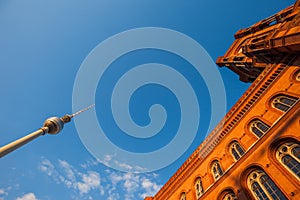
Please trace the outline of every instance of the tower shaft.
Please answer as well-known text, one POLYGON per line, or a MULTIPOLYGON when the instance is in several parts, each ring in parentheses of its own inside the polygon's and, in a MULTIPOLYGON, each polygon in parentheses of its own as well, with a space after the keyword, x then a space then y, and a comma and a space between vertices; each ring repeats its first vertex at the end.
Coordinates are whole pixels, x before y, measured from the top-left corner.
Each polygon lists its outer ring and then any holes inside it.
POLYGON ((33 140, 38 137, 47 133, 48 133, 49 129, 48 127, 42 127, 42 128, 23 137, 4 146, 0 148, 0 158, 15 150, 20 147, 33 140))
POLYGON ((94 104, 92 105, 87 107, 71 115, 66 115, 60 118, 56 117, 51 117, 46 120, 41 128, 36 131, 29 134, 6 145, 2 147, 0 147, 0 158, 17 149, 27 143, 42 135, 45 135, 46 133, 53 134, 58 134, 63 128, 65 123, 66 123, 70 122, 72 118, 81 113, 85 111, 90 109, 96 105, 94 104))

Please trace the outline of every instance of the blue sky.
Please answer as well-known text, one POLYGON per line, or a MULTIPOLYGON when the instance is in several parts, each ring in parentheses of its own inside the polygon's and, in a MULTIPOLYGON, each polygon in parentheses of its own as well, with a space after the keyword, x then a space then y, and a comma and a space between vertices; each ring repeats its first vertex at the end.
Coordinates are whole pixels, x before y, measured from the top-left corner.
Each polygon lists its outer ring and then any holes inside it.
MULTIPOLYGON (((123 1, 119 0, 79 1, 0 1, 0 77, 1 107, 0 118, 1 124, 0 145, 6 144, 39 128, 49 116, 62 116, 67 113, 72 113, 72 102, 73 88, 79 68, 92 50, 100 43, 117 34, 130 29, 148 27, 161 27, 177 31, 188 36, 203 46, 213 60, 224 54, 233 41, 233 35, 238 29, 249 26, 260 20, 269 16, 292 4, 292 0, 240 1, 183 1, 133 0, 123 1)), ((95 99, 97 116, 109 139, 117 146, 131 152, 143 153, 159 149, 170 142, 176 135, 181 115, 178 101, 175 95, 167 89, 156 84, 146 85, 135 92, 130 100, 129 110, 134 122, 142 126, 149 124, 148 109, 154 104, 162 104, 167 112, 166 122, 162 130, 154 137, 146 140, 130 137, 122 132, 115 123, 109 107, 112 84, 134 66, 149 63, 161 63, 172 67, 184 75, 191 83, 199 101, 201 120, 196 136, 187 150, 178 160, 159 170, 142 173, 123 172, 106 166, 104 162, 115 158, 108 155, 107 160, 98 160, 93 157, 82 142, 73 121, 65 126, 64 130, 58 135, 48 135, 41 137, 12 153, 0 159, 0 199, 110 199, 142 199, 146 195, 153 195, 172 175, 203 140, 209 125, 211 103, 209 92, 202 77, 195 73, 189 63, 175 55, 161 50, 143 49, 126 54, 114 61, 97 87, 95 99)), ((238 76, 224 68, 219 69, 225 87, 227 110, 233 105, 249 85, 239 81, 238 76)), ((172 80, 172 76, 166 76, 165 79, 172 80)), ((110 48, 118 49, 118 44, 110 48)), ((108 56, 112 49, 107 49, 108 56)))

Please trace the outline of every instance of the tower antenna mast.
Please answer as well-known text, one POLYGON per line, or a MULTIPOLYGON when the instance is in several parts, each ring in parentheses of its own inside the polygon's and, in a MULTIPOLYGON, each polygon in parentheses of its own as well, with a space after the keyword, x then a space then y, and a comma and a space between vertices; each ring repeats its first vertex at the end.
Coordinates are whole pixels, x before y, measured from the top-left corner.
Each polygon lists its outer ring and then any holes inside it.
POLYGON ((63 128, 65 123, 66 123, 70 122, 72 118, 81 113, 85 111, 90 109, 96 105, 94 104, 93 104, 75 113, 70 115, 68 114, 60 118, 56 117, 51 117, 46 120, 41 128, 40 128, 36 131, 31 133, 4 146, 0 147, 0 158, 15 150, 20 147, 38 137, 47 133, 50 134, 58 134, 63 128))

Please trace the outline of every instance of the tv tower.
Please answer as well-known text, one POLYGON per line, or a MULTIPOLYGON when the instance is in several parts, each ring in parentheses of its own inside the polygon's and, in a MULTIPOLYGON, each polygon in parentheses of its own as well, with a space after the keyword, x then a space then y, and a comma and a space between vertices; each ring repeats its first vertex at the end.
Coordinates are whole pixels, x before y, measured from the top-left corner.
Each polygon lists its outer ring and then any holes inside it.
POLYGON ((46 133, 51 134, 58 134, 63 128, 65 123, 66 123, 70 122, 73 117, 95 106, 95 104, 93 104, 71 115, 67 114, 61 118, 57 117, 51 117, 46 120, 41 128, 40 128, 36 131, 29 134, 6 145, 0 148, 0 158, 15 150, 20 147, 34 139, 42 135, 45 135, 46 133))

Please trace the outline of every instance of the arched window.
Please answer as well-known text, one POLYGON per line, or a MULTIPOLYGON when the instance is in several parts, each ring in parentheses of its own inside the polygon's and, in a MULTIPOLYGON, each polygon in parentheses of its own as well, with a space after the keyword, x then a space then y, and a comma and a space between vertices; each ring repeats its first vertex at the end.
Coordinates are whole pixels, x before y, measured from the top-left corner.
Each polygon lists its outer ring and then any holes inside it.
POLYGON ((184 192, 183 191, 180 197, 180 200, 186 200, 186 193, 184 192))
POLYGON ((288 142, 290 143, 285 143, 280 146, 277 150, 276 153, 276 157, 279 161, 281 163, 291 172, 299 179, 300 179, 300 145, 296 143, 292 142, 288 142))
POLYGON ((223 171, 220 165, 219 161, 216 160, 212 162, 211 169, 214 179, 217 180, 223 175, 223 171))
POLYGON ((238 200, 238 199, 234 192, 230 191, 231 192, 226 193, 222 199, 223 200, 238 200))
POLYGON ((286 112, 288 109, 294 105, 297 99, 297 98, 292 97, 284 95, 279 95, 274 98, 272 102, 272 106, 284 112, 286 112))
POLYGON ((251 132, 253 132, 256 136, 260 138, 261 137, 268 131, 270 127, 266 124, 260 120, 256 119, 257 120, 253 120, 250 124, 250 128, 251 132))
POLYGON ((202 187, 202 182, 200 177, 198 177, 195 182, 195 186, 196 198, 199 199, 202 195, 204 192, 203 185, 202 187))
POLYGON ((294 73, 294 78, 296 81, 300 81, 300 70, 297 70, 295 74, 294 73))
POLYGON ((237 141, 235 141, 231 143, 229 147, 230 151, 232 155, 236 161, 240 159, 244 154, 244 150, 237 141))
POLYGON ((248 177, 247 179, 247 183, 249 188, 256 199, 261 200, 268 200, 272 199, 277 200, 285 200, 286 198, 283 194, 275 184, 265 172, 261 171, 263 170, 256 170, 251 172, 248 177))

